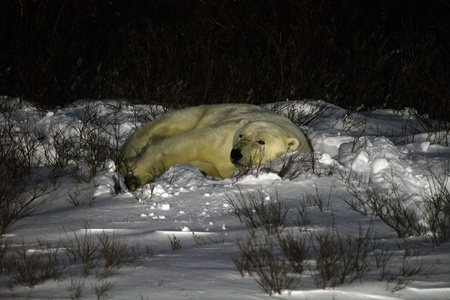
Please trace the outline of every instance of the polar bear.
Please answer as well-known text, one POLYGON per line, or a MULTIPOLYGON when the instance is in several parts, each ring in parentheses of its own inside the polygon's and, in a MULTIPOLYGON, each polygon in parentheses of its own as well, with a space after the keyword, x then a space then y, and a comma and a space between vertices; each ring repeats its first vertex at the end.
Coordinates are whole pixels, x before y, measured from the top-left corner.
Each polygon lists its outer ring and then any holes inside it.
POLYGON ((311 153, 311 149, 304 134, 287 118, 255 105, 241 104, 218 104, 214 105, 203 105, 172 111, 147 124, 132 134, 125 143, 121 152, 120 159, 119 171, 125 178, 125 183, 130 190, 134 190, 152 181, 172 166, 178 164, 191 164, 197 166, 203 174, 214 177, 227 178, 231 177, 237 168, 254 164, 262 164, 277 158, 290 151, 302 151, 311 153))

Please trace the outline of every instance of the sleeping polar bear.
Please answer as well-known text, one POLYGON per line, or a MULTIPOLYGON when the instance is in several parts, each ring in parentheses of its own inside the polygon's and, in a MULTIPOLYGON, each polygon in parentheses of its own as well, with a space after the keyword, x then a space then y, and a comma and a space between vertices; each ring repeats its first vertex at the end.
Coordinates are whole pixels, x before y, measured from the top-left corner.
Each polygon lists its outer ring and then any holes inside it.
POLYGON ((204 105, 172 111, 145 125, 130 136, 124 145, 120 159, 119 172, 124 175, 126 185, 130 190, 134 190, 154 180, 156 176, 161 175, 170 167, 177 164, 191 164, 197 166, 203 174, 215 177, 227 178, 232 176, 236 168, 256 164, 261 164, 275 159, 290 151, 296 151, 312 152, 303 133, 287 118, 270 111, 254 105, 240 104, 219 104, 217 105, 204 105))

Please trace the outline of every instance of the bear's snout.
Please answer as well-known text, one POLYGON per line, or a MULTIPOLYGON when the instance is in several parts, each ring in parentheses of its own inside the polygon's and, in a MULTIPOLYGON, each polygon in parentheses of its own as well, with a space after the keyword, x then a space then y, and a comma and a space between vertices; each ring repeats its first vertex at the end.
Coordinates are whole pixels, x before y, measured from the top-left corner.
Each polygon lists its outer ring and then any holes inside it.
POLYGON ((243 156, 240 150, 238 149, 232 149, 230 157, 232 162, 235 163, 239 162, 242 158, 243 156))

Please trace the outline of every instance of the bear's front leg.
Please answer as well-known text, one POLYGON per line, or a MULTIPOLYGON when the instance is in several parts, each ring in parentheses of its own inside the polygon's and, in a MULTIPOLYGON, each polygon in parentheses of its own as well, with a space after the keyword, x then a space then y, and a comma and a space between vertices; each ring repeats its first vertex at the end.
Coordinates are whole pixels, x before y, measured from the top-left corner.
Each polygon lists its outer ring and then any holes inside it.
POLYGON ((142 186, 155 180, 155 178, 159 176, 169 169, 172 165, 188 163, 195 160, 197 152, 196 147, 196 141, 198 140, 189 133, 167 137, 147 146, 136 157, 124 161, 124 163, 127 167, 125 178, 125 182, 130 190, 134 190, 142 186))
POLYGON ((125 164, 125 162, 120 166, 124 166, 120 171, 124 176, 125 183, 129 190, 134 191, 142 186, 155 180, 155 176, 156 177, 164 172, 163 168, 155 168, 151 171, 147 171, 141 168, 137 167, 136 161, 131 161, 129 159, 125 164))

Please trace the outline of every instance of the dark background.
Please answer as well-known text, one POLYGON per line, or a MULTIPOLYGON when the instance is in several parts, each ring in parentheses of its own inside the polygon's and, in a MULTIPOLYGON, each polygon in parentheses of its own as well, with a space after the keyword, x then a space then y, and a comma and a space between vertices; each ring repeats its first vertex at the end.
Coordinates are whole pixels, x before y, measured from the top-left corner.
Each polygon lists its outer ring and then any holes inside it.
POLYGON ((377 0, 347 1, 343 0, 255 1, 37 1, 0 1, 0 94, 22 98, 42 107, 64 106, 80 98, 124 98, 137 103, 157 103, 173 108, 206 103, 243 102, 256 104, 294 99, 321 99, 350 109, 394 108, 412 107, 437 119, 450 120, 450 5, 448 0, 377 0))

